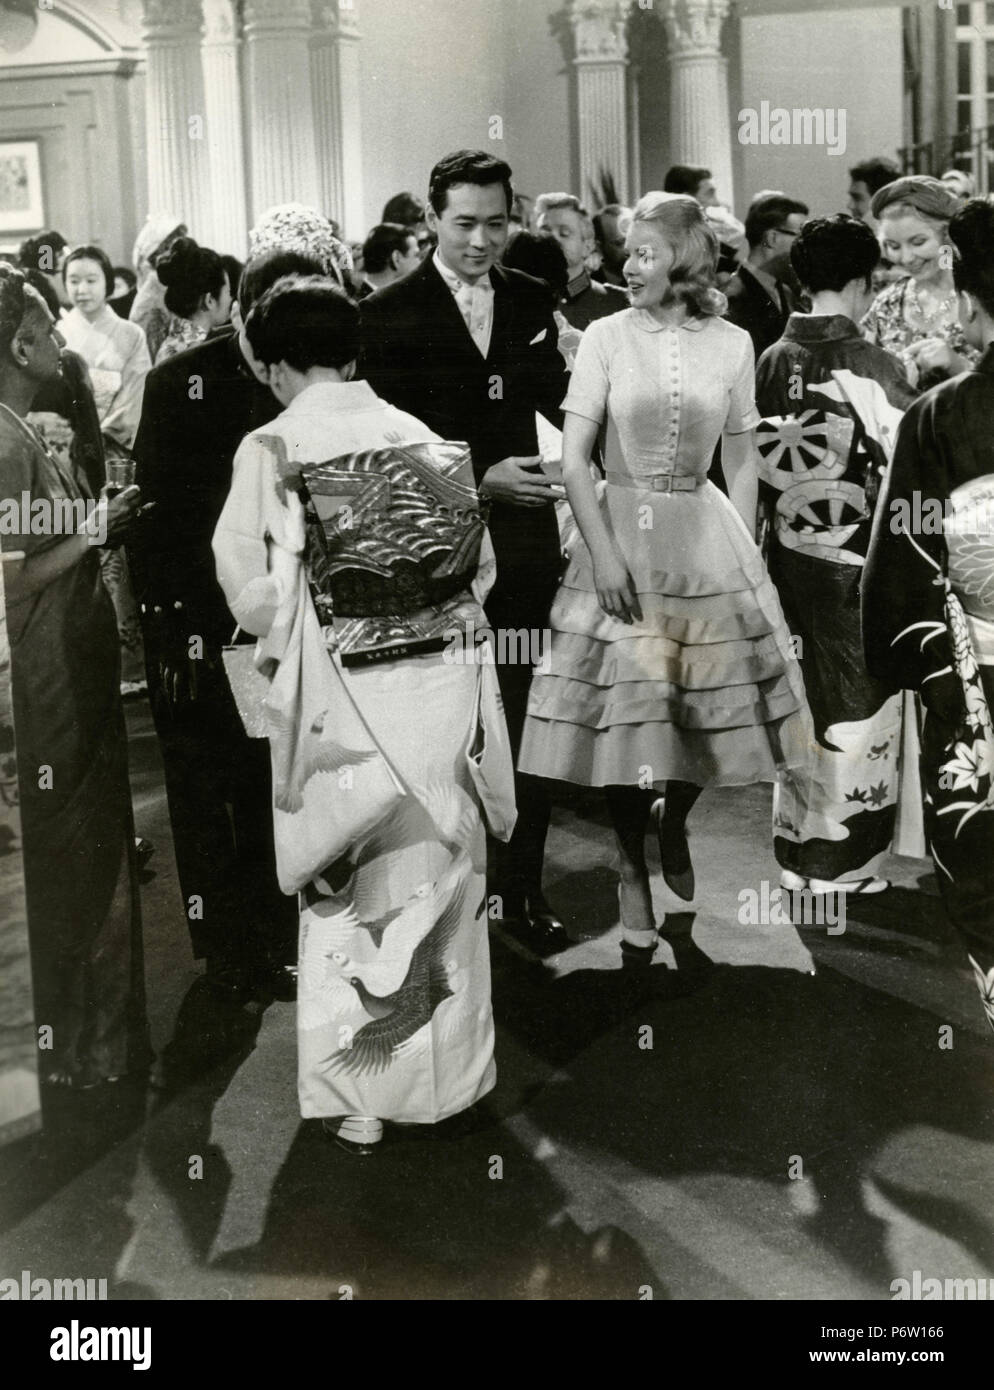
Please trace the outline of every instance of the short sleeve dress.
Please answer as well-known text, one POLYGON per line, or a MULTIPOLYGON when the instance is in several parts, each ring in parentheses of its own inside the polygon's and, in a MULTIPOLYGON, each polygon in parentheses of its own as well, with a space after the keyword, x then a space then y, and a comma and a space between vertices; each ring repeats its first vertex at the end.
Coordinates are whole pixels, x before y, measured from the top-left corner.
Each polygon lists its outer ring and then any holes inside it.
POLYGON ((550 614, 551 638, 544 663, 533 678, 519 766, 523 772, 588 786, 665 784, 669 779, 731 785, 775 779, 780 769, 801 764, 811 728, 800 674, 780 604, 755 543, 729 499, 706 478, 719 437, 751 431, 759 420, 754 398, 754 353, 748 334, 718 317, 694 317, 678 328, 664 326, 645 310, 631 309, 590 324, 581 343, 564 409, 601 423, 606 479, 600 486, 602 514, 633 576, 643 617, 629 625, 607 615, 598 603, 589 551, 579 536, 550 614))

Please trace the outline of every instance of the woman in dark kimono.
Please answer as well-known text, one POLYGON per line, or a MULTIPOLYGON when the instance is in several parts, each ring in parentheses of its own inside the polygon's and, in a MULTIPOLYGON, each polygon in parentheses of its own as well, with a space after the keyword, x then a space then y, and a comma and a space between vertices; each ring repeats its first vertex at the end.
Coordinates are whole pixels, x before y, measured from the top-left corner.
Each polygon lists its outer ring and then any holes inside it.
POLYGON ((961 325, 970 345, 983 353, 975 368, 929 391, 912 406, 904 418, 876 516, 862 593, 864 638, 868 667, 880 679, 919 692, 923 711, 922 760, 927 835, 944 904, 967 947, 989 1022, 994 1026, 994 731, 991 718, 994 682, 994 347, 994 209, 986 201, 972 200, 950 222, 949 234, 959 254, 953 265, 961 325))
POLYGON ((144 1013, 140 916, 125 734, 118 687, 120 657, 114 613, 99 570, 99 546, 118 543, 139 502, 137 487, 103 503, 81 524, 85 499, 71 472, 48 453, 25 418, 39 386, 58 372, 60 339, 45 303, 18 271, 0 263, 0 543, 3 553, 36 1022, 42 1051, 43 1081, 85 1088, 144 1068, 150 1059, 144 1013))
POLYGON ((793 269, 813 300, 811 314, 791 314, 782 339, 762 355, 757 370, 757 405, 763 417, 757 431, 762 504, 769 519, 768 563, 796 643, 816 732, 805 767, 781 774, 774 798, 774 847, 785 888, 817 892, 877 893, 889 886, 876 872, 893 842, 901 781, 902 697, 867 674, 860 633, 859 588, 876 495, 902 413, 915 396, 893 356, 864 340, 856 323, 872 295, 871 278, 880 253, 871 230, 855 218, 839 216, 808 222, 790 249, 793 269))

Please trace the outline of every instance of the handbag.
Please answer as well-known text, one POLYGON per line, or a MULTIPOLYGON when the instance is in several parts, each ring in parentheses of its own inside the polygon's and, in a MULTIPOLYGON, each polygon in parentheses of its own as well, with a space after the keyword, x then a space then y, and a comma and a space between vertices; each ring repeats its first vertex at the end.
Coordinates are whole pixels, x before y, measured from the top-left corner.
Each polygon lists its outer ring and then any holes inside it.
POLYGON ((265 716, 264 702, 270 691, 271 679, 258 669, 255 663, 256 649, 254 645, 236 643, 241 628, 236 627, 230 644, 224 646, 221 653, 225 673, 239 717, 248 737, 254 739, 267 738, 269 733, 265 716))

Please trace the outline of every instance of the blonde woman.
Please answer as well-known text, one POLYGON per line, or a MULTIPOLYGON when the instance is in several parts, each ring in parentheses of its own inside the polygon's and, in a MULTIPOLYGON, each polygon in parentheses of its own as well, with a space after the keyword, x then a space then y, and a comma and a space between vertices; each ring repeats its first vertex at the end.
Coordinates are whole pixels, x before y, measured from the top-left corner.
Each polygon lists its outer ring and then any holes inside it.
POLYGON ((949 219, 961 208, 960 199, 945 184, 929 176, 913 175, 896 179, 879 190, 872 200, 872 214, 879 221, 878 238, 883 255, 903 272, 903 277, 880 291, 860 325, 866 339, 899 357, 911 385, 922 392, 975 366, 980 354, 968 344, 959 321, 952 268, 953 253, 948 234, 949 219))
POLYGON ((563 479, 581 533, 551 612, 552 639, 548 672, 534 675, 519 766, 527 773, 606 789, 619 850, 623 964, 648 963, 657 938, 643 844, 652 810, 656 815, 664 880, 679 897, 692 900, 695 884, 686 831, 686 818, 704 784, 744 784, 775 779, 779 769, 802 762, 807 721, 803 688, 780 605, 754 541, 757 490, 753 348, 747 334, 719 317, 726 301, 714 285, 719 242, 695 198, 650 192, 637 205, 626 239, 630 309, 590 324, 581 342, 564 408, 563 479), (728 498, 706 478, 720 436, 728 498), (588 464, 600 434, 607 482, 595 485, 588 464))

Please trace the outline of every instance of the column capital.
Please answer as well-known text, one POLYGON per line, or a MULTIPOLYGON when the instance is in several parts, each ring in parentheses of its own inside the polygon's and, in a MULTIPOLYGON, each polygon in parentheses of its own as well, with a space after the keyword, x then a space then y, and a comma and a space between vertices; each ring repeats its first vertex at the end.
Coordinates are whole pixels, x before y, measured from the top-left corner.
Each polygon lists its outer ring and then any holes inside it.
POLYGON ((311 0, 312 20, 313 27, 318 36, 327 38, 356 39, 360 38, 359 29, 358 0, 311 0))
POLYGON ((239 35, 238 19, 234 0, 202 0, 204 21, 204 44, 222 44, 235 42, 239 35))
POLYGON ((575 64, 602 63, 628 63, 628 45, 626 31, 626 22, 633 0, 570 0, 569 17, 574 36, 575 55, 573 60, 575 64))
POLYGON ((292 30, 309 31, 312 23, 311 0, 245 0, 243 18, 244 33, 248 39, 264 33, 285 35, 292 30))
POLYGON ((167 42, 190 38, 199 38, 203 20, 200 0, 143 0, 143 35, 145 43, 167 42))
POLYGON ((723 24, 730 11, 730 0, 663 0, 661 14, 673 56, 679 58, 721 55, 721 33, 723 24))

